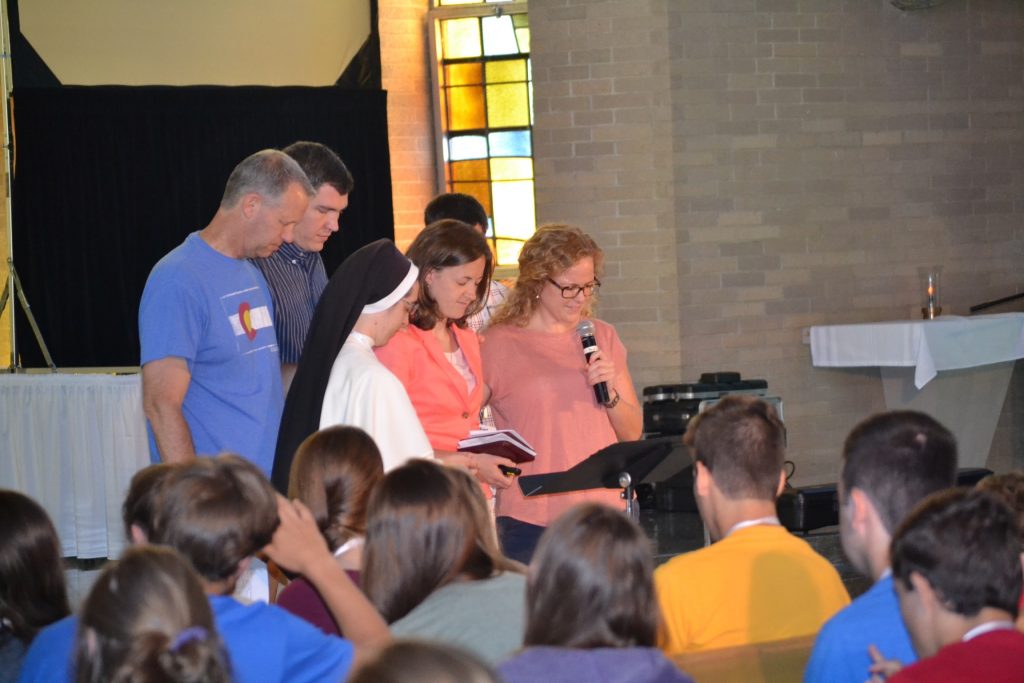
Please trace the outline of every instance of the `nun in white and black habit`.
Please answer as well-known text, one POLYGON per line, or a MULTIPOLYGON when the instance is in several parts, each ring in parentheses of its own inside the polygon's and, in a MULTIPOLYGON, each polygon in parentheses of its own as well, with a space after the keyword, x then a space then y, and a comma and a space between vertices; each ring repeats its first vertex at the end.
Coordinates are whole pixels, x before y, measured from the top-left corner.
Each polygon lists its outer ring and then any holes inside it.
POLYGON ((392 335, 408 323, 408 313, 416 303, 418 268, 388 240, 378 240, 357 250, 340 265, 331 278, 317 306, 294 379, 286 399, 273 467, 273 484, 281 491, 287 491, 290 466, 296 450, 305 438, 319 429, 336 425, 348 425, 362 428, 374 439, 381 453, 386 472, 413 457, 433 457, 433 451, 401 382, 377 360, 372 348, 384 345, 392 335))

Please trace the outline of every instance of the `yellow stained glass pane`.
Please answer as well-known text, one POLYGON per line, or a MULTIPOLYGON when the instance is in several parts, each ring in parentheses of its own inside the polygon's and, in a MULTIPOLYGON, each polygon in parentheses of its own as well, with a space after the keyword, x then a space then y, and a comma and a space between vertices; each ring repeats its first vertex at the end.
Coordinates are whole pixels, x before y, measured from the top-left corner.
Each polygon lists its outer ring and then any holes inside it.
POLYGON ((484 109, 484 94, 482 86, 462 86, 446 88, 448 104, 448 130, 455 131, 470 130, 484 128, 486 124, 484 109))
POLYGON ((533 179, 533 163, 531 158, 502 157, 490 159, 490 164, 491 176, 493 180, 498 181, 533 179))
POLYGON ((527 54, 530 52, 530 29, 528 28, 517 28, 515 31, 516 36, 520 53, 527 54))
POLYGON ((492 182, 491 192, 493 199, 493 214, 495 233, 497 237, 509 237, 527 239, 534 233, 536 225, 534 199, 534 182, 531 180, 492 182))
POLYGON ((482 83, 482 65, 479 61, 472 63, 468 63, 450 64, 445 66, 445 85, 451 86, 466 85, 473 85, 482 83))
POLYGON ((453 192, 460 192, 472 196, 478 200, 484 208, 489 216, 492 212, 491 191, 491 184, 487 182, 454 182, 450 184, 453 192))
POLYGON ((478 159, 474 160, 458 161, 450 164, 450 176, 453 181, 459 182, 481 180, 486 181, 490 179, 489 173, 488 162, 486 159, 478 159))
POLYGON ((500 238, 496 240, 497 262, 500 265, 513 265, 518 263, 518 258, 523 246, 523 241, 505 240, 500 238))
POLYGON ((489 84, 497 83, 520 82, 527 80, 526 59, 517 59, 515 60, 507 60, 488 62, 485 67, 486 79, 489 84))
POLYGON ((526 82, 513 84, 490 85, 486 86, 488 125, 492 128, 523 126, 530 126, 530 117, 528 93, 526 82))
POLYGON ((442 59, 452 59, 481 56, 480 24, 478 19, 474 17, 443 20, 440 22, 442 38, 442 59))

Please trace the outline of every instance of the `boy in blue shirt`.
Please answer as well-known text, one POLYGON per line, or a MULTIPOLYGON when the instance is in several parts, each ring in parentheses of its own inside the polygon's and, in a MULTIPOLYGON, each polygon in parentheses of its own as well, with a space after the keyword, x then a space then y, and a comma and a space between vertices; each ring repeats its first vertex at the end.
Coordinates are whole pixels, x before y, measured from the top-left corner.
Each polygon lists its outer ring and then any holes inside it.
MULTIPOLYGON (((356 652, 382 643, 388 639, 387 626, 373 607, 332 559, 309 511, 278 496, 257 466, 237 456, 223 455, 170 466, 151 487, 153 519, 145 531, 149 542, 174 547, 193 564, 209 597, 216 625, 229 653, 234 680, 242 682, 343 680, 352 666, 356 652), (283 566, 302 573, 318 588, 349 640, 328 636, 306 622, 274 606, 258 603, 244 605, 230 596, 239 575, 245 570, 251 556, 265 546, 269 556, 283 566)), ((27 682, 74 681, 71 663, 77 619, 70 617, 47 628, 36 637, 25 660, 19 681, 27 682)), ((126 519, 127 528, 146 526, 126 519)))

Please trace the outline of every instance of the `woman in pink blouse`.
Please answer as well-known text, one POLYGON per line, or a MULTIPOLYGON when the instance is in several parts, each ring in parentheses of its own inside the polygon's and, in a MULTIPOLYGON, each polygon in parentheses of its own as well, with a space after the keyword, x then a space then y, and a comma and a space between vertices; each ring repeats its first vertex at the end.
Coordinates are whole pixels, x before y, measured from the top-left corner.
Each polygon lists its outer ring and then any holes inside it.
POLYGON ((378 358, 403 384, 437 458, 450 465, 461 465, 473 472, 481 483, 500 488, 507 487, 512 483, 499 469, 499 465, 513 466, 512 460, 486 454, 456 453, 458 442, 479 427, 479 414, 486 395, 478 336, 467 325, 467 318, 480 309, 486 301, 492 269, 492 255, 486 240, 477 230, 460 221, 447 219, 435 222, 425 228, 410 245, 407 256, 419 269, 420 290, 416 308, 410 313, 410 325, 393 336, 386 345, 375 350, 378 358))
MULTIPOLYGON (((565 471, 610 443, 639 439, 642 431, 642 412, 628 371, 626 351, 612 325, 593 319, 599 351, 585 360, 576 328, 581 320, 590 318, 603 266, 603 252, 589 235, 574 226, 544 225, 526 242, 519 256, 519 278, 506 303, 491 320, 482 348, 485 381, 491 392, 490 401, 497 427, 515 429, 538 451, 536 461, 520 466, 525 474, 565 471), (602 404, 595 398, 594 385, 605 381, 610 399, 602 404)), ((506 555, 527 563, 544 527, 577 502, 592 501, 621 506, 618 491, 603 489, 525 498, 517 485, 499 492, 496 507, 498 528, 506 555)))

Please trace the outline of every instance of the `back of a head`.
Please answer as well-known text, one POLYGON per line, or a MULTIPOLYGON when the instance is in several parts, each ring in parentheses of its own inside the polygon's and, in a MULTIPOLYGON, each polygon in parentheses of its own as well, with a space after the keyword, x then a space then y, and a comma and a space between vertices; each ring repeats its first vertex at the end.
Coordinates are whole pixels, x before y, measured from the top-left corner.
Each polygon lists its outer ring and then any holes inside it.
POLYGON ((729 499, 748 499, 775 500, 785 457, 785 428, 772 407, 763 401, 747 396, 729 395, 690 422, 684 440, 696 462, 703 464, 711 474, 718 489, 729 499))
POLYGON ((354 186, 354 179, 342 160, 334 151, 320 143, 305 141, 299 141, 285 147, 282 151, 297 162, 306 175, 313 188, 318 191, 320 187, 326 184, 332 187, 342 196, 349 194, 354 186))
POLYGON ((965 617, 973 617, 984 607, 998 608, 1016 617, 1022 588, 1021 547, 1015 513, 996 497, 984 491, 964 489, 952 489, 932 494, 912 511, 897 529, 891 547, 893 577, 906 589, 913 589, 909 577, 915 572, 927 580, 948 610, 965 617))
POLYGON ((162 485, 156 505, 154 528, 150 542, 172 547, 189 560, 202 579, 211 582, 220 582, 231 578, 241 562, 269 543, 279 523, 275 491, 258 467, 237 455, 225 454, 212 458, 199 458, 176 466, 162 485))
POLYGON ((80 683, 120 682, 145 683, 189 683, 231 681, 227 655, 216 631, 210 606, 197 577, 187 562, 172 549, 153 546, 141 546, 127 550, 121 559, 107 566, 92 587, 80 614, 75 657, 76 680, 80 683))
POLYGON ((955 437, 941 424, 926 414, 914 411, 893 411, 873 416, 857 425, 846 439, 842 459, 840 482, 845 493, 857 487, 870 498, 890 535, 917 503, 930 494, 953 486, 956 480, 957 464, 957 449, 955 437))
POLYGON ((57 534, 45 510, 30 498, 19 492, 0 489, 0 620, 6 624, 14 636, 25 643, 30 642, 41 629, 69 614, 61 548, 57 534))
POLYGON ((221 209, 229 209, 235 207, 244 196, 251 193, 260 194, 269 204, 276 204, 291 185, 298 184, 307 196, 312 197, 316 193, 308 178, 296 161, 282 151, 269 149, 265 149, 250 155, 234 168, 227 181, 220 205, 221 209))
POLYGON ((618 510, 598 504, 582 504, 562 515, 545 531, 529 568, 527 590, 527 623, 524 645, 573 648, 626 647, 653 647, 656 642, 659 612, 654 593, 652 551, 649 541, 640 528, 618 510))
POLYGON ((486 231, 488 223, 486 211, 481 203, 473 196, 461 193, 444 193, 435 197, 427 204, 424 214, 424 224, 429 225, 443 219, 452 219, 461 221, 471 226, 478 225, 486 231))
POLYGON ((399 640, 384 647, 374 658, 358 668, 348 679, 349 683, 499 683, 500 679, 488 666, 469 653, 440 643, 399 640))
POLYGON ((131 480, 128 491, 122 506, 122 519, 126 537, 130 542, 133 538, 132 527, 137 527, 148 538, 152 537, 155 512, 155 505, 159 495, 160 488, 166 480, 168 474, 172 471, 174 464, 162 462, 147 466, 135 473, 131 480))
POLYGON ((313 514, 332 551, 336 550, 350 538, 364 535, 366 530, 366 514, 370 493, 384 476, 383 464, 379 450, 371 437, 356 426, 335 426, 313 433, 301 444, 292 463, 290 474, 288 496, 302 501, 313 514))
POLYGON ((435 590, 466 573, 466 578, 483 578, 480 574, 489 575, 495 568, 478 543, 478 517, 446 467, 427 460, 415 459, 387 473, 370 497, 362 571, 364 592, 389 624, 407 614, 435 590))
POLYGON ((988 476, 977 483, 977 489, 993 494, 1001 500, 1016 513, 1022 545, 1024 545, 1024 470, 1016 470, 1010 472, 988 476))

